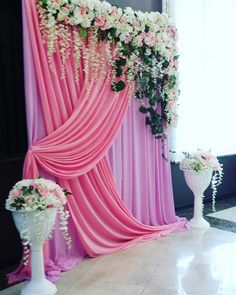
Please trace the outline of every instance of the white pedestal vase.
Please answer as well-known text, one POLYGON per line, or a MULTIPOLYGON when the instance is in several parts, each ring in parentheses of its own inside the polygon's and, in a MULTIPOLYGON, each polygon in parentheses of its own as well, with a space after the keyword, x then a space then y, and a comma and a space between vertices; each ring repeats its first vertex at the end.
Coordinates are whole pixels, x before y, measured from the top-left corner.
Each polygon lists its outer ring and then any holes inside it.
POLYGON ((39 216, 36 216, 36 211, 20 212, 13 212, 13 218, 17 228, 20 233, 26 229, 28 232, 29 239, 31 246, 31 279, 29 283, 21 290, 21 295, 54 295, 57 291, 56 285, 46 279, 44 270, 43 249, 43 243, 48 237, 52 230, 55 223, 57 208, 49 208, 41 212, 39 216))
POLYGON ((204 192, 207 188, 209 185, 211 181, 213 171, 210 169, 206 170, 205 170, 197 172, 192 170, 184 170, 184 174, 186 182, 189 187, 193 193, 194 195, 194 213, 193 217, 189 222, 191 228, 201 229, 204 228, 209 228, 210 224, 203 218, 203 204, 204 192))

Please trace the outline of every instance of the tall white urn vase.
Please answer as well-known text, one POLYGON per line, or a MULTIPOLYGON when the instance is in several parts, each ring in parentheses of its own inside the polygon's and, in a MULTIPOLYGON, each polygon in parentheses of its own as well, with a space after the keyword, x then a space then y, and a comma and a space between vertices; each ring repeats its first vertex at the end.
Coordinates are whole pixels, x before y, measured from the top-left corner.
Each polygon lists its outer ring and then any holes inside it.
POLYGON ((189 222, 190 227, 198 229, 209 228, 210 224, 203 218, 203 204, 204 192, 207 188, 209 185, 211 181, 213 171, 211 169, 207 169, 207 170, 200 171, 198 172, 190 170, 184 170, 184 174, 186 182, 189 188, 190 188, 194 195, 194 212, 193 217, 189 222))
POLYGON ((41 212, 39 216, 36 216, 37 213, 35 211, 21 212, 12 212, 14 221, 16 225, 18 231, 21 233, 26 230, 28 231, 29 240, 31 245, 31 279, 29 283, 21 290, 21 295, 52 295, 56 294, 57 290, 56 285, 46 279, 44 270, 43 247, 43 243, 48 237, 52 230, 55 223, 57 208, 48 208, 41 212))

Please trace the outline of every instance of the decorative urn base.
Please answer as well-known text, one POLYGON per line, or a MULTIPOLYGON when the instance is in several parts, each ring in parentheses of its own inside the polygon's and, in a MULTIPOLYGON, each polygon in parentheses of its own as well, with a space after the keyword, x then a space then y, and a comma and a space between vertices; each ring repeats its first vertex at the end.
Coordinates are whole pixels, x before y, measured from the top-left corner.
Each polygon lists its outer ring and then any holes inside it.
POLYGON ((193 193, 194 195, 194 212, 193 217, 189 222, 190 227, 193 228, 198 229, 209 228, 210 224, 203 218, 203 204, 204 192, 207 188, 209 185, 211 181, 213 171, 210 169, 201 171, 198 172, 190 170, 184 170, 184 174, 186 182, 189 187, 193 193))
POLYGON ((21 295, 52 295, 56 294, 57 290, 56 286, 51 282, 46 279, 44 270, 43 249, 43 242, 47 239, 53 228, 55 221, 56 216, 57 208, 49 208, 41 212, 40 212, 39 216, 36 211, 20 212, 12 212, 14 221, 18 230, 20 234, 26 230, 28 235, 31 248, 31 279, 29 283, 21 290, 21 295))

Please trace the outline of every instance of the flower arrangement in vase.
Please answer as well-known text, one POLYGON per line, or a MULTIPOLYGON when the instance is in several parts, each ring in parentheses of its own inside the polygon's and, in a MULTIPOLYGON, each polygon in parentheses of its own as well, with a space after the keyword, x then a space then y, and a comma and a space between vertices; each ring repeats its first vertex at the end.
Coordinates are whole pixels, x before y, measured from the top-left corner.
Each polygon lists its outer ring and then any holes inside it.
POLYGON ((184 159, 180 163, 180 169, 183 170, 186 182, 189 187, 192 191, 194 195, 194 215, 192 220, 189 221, 192 227, 198 228, 209 227, 209 223, 204 219, 202 215, 202 211, 203 207, 202 200, 204 196, 203 194, 211 182, 212 194, 212 209, 215 213, 215 198, 217 191, 217 187, 221 184, 223 175, 223 171, 222 164, 219 163, 218 159, 214 156, 208 151, 197 150, 199 151, 192 153, 184 152, 184 159))
POLYGON ((213 171, 213 174, 211 179, 212 197, 212 209, 215 213, 215 198, 217 191, 217 187, 222 183, 223 173, 223 165, 219 163, 218 158, 214 156, 210 153, 212 152, 199 150, 196 152, 191 153, 185 152, 183 152, 183 153, 185 157, 184 158, 180 163, 180 169, 184 171, 193 171, 197 172, 209 170, 213 171))
POLYGON ((15 184, 10 192, 5 205, 6 209, 12 211, 14 221, 21 237, 24 251, 23 261, 26 266, 27 265, 31 247, 31 268, 32 278, 29 284, 21 290, 21 295, 36 294, 56 294, 56 286, 50 282, 45 278, 43 256, 42 248, 44 240, 51 238, 54 227, 57 210, 60 217, 60 228, 69 249, 71 248, 71 239, 68 233, 68 223, 69 211, 65 210, 64 206, 66 203, 66 196, 70 194, 67 190, 63 190, 60 186, 53 181, 41 178, 36 179, 25 179, 20 181, 15 184))

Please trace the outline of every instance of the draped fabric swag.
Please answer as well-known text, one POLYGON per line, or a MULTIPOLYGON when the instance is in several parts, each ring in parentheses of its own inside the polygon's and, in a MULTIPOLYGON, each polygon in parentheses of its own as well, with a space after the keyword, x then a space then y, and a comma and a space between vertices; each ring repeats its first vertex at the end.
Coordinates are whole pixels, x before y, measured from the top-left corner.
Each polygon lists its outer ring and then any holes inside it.
MULTIPOLYGON (((54 56, 55 72, 51 70, 47 60, 47 50, 44 46, 39 26, 35 0, 23 0, 25 9, 25 32, 29 34, 29 41, 36 81, 34 87, 38 97, 33 96, 31 86, 28 87, 27 96, 27 105, 42 106, 42 113, 38 113, 37 124, 42 120, 42 128, 37 136, 32 134, 32 125, 29 129, 32 144, 26 156, 24 170, 24 178, 34 178, 40 175, 54 179, 63 187, 72 192, 72 196, 68 196, 68 206, 71 216, 69 227, 72 235, 74 253, 81 258, 84 254, 80 244, 81 243, 86 253, 92 257, 116 252, 127 248, 142 241, 149 240, 166 235, 185 226, 185 220, 176 220, 171 224, 156 226, 145 225, 136 219, 126 207, 117 193, 112 174, 106 155, 123 121, 129 102, 129 85, 122 92, 116 93, 111 90, 111 71, 106 60, 106 46, 103 42, 94 44, 103 62, 102 69, 98 68, 97 74, 93 75, 91 69, 84 69, 85 57, 81 54, 79 77, 79 83, 75 84, 73 65, 73 61, 71 57, 65 67, 65 78, 61 80, 61 70, 62 62, 58 51, 54 56), (36 103, 32 103, 32 99, 40 100, 36 103)), ((56 235, 52 241, 48 242, 46 253, 48 265, 47 269, 49 278, 55 278, 54 268, 64 268, 55 261, 51 249, 60 254, 59 234, 56 229, 56 235)), ((12 281, 28 275, 28 269, 19 269, 17 274, 12 275, 12 281)), ((28 125, 33 123, 32 113, 28 115, 28 125)), ((84 48, 90 48, 90 38, 84 44, 84 48)), ((93 51, 87 50, 89 59, 93 51)), ((115 53, 115 47, 111 49, 111 53, 115 53)))

